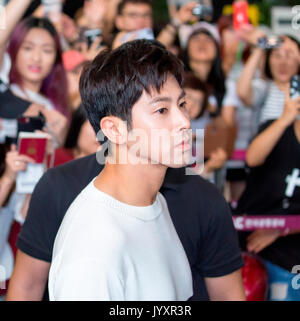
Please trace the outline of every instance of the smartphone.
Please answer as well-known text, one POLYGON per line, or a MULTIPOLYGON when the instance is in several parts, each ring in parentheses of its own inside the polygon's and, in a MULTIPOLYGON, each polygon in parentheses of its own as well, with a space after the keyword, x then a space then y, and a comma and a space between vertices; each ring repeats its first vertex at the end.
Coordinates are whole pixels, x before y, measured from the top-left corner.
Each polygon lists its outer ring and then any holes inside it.
POLYGON ((17 120, 17 129, 18 137, 20 132, 34 132, 37 130, 41 130, 45 127, 46 121, 44 116, 40 111, 39 116, 35 117, 19 116, 17 120))
POLYGON ((239 30, 243 25, 248 24, 249 24, 248 13, 248 2, 246 1, 235 1, 233 4, 233 25, 235 30, 239 30))
POLYGON ((290 83, 290 98, 293 99, 300 97, 300 75, 295 75, 291 78, 290 83))
POLYGON ((44 13, 44 16, 48 18, 53 22, 55 22, 59 21, 61 16, 62 10, 62 0, 42 0, 42 4, 44 13))
MULTIPOLYGON (((98 37, 102 36, 102 30, 99 28, 95 28, 97 29, 84 29, 82 30, 83 38, 86 39, 87 45, 88 43, 88 48, 90 48, 92 44, 98 37)), ((103 41, 100 45, 100 46, 103 45, 103 41)))

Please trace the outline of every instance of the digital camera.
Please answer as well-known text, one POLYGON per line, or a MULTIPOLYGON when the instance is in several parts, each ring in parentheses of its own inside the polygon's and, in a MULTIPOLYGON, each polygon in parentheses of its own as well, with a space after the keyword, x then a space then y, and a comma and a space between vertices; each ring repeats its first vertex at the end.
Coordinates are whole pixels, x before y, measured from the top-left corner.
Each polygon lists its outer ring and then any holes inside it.
POLYGON ((262 37, 258 39, 257 47, 258 45, 258 47, 266 50, 266 49, 268 50, 280 47, 283 41, 282 38, 276 35, 272 35, 267 37, 262 37))
POLYGON ((193 9, 192 14, 198 18, 198 20, 210 20, 212 17, 213 11, 212 6, 205 5, 201 4, 197 4, 193 9))

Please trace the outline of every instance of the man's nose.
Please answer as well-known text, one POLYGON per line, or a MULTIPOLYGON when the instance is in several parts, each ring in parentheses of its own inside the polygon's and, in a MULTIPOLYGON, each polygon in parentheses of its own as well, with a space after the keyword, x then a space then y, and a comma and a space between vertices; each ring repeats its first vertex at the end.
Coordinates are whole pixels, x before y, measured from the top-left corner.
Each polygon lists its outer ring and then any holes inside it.
POLYGON ((180 130, 186 129, 190 129, 191 126, 190 119, 188 112, 186 109, 177 108, 176 111, 175 118, 175 122, 176 128, 178 128, 180 130))

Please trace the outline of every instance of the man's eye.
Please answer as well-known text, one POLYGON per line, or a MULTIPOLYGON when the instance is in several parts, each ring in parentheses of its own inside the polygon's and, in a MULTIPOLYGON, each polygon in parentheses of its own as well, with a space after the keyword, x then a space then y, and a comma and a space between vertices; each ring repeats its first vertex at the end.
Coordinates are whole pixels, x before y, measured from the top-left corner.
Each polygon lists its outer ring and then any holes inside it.
POLYGON ((168 109, 166 108, 161 108, 156 111, 161 114, 165 114, 166 113, 168 109))

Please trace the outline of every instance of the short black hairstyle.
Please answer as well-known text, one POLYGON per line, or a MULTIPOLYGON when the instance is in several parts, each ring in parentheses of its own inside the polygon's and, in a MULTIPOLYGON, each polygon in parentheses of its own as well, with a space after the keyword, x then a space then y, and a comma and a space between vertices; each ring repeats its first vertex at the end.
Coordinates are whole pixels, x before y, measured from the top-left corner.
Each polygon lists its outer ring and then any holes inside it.
POLYGON ((97 135, 100 128, 100 122, 103 117, 108 116, 116 116, 127 122, 129 129, 131 125, 131 111, 133 106, 140 98, 144 90, 150 94, 153 89, 159 92, 166 81, 169 75, 173 75, 178 82, 179 86, 183 86, 184 70, 183 63, 156 40, 136 40, 126 43, 112 51, 106 50, 99 53, 93 61, 85 66, 81 75, 79 87, 82 100, 82 104, 87 112, 88 118, 97 135))
POLYGON ((127 4, 144 4, 148 5, 152 8, 153 3, 152 0, 123 0, 118 4, 117 9, 117 15, 122 15, 124 8, 127 4))
MULTIPOLYGON (((270 59, 271 53, 272 53, 274 49, 268 49, 270 50, 266 50, 266 56, 264 70, 265 75, 268 79, 273 80, 273 77, 270 66, 270 59)), ((298 40, 293 36, 286 34, 281 36, 284 40, 284 37, 288 38, 297 44, 299 52, 300 50, 300 44, 298 40)), ((299 66, 297 74, 300 74, 300 66, 299 66)))
POLYGON ((82 127, 84 123, 88 120, 86 111, 81 104, 77 109, 73 112, 71 121, 64 145, 64 148, 71 149, 75 148, 77 147, 79 135, 82 127))

